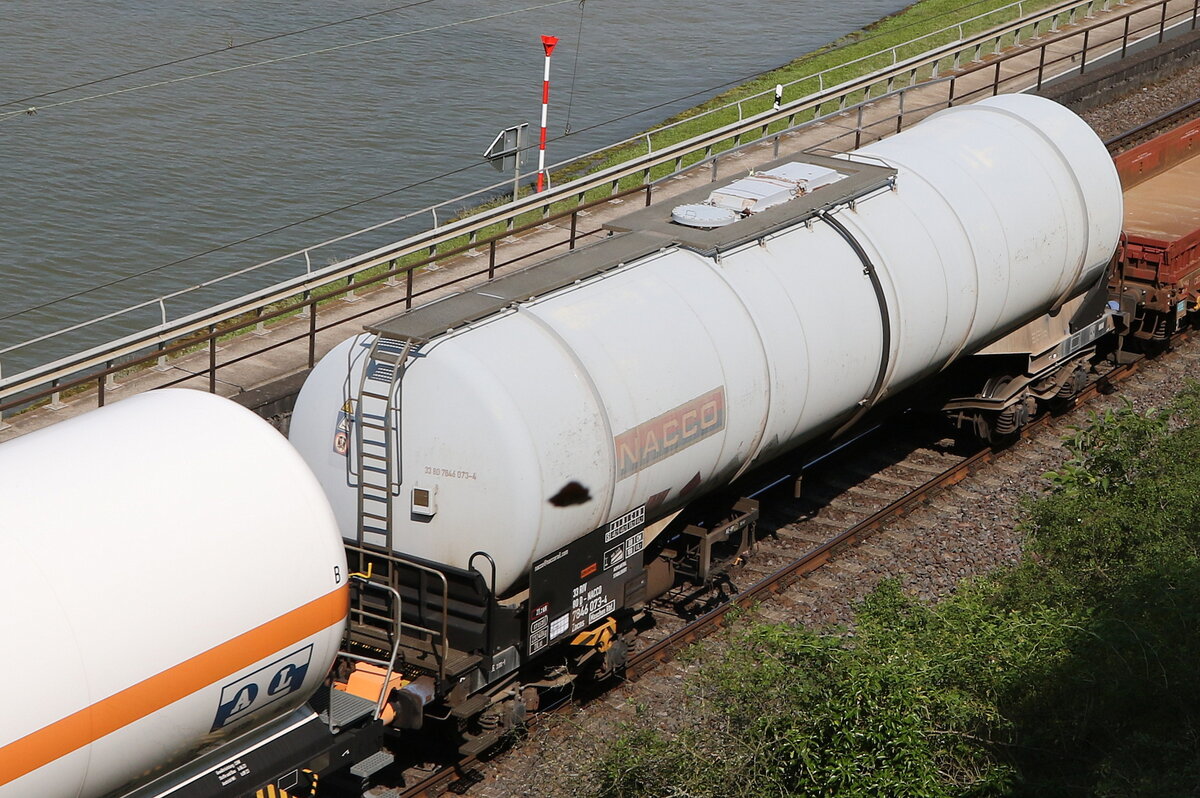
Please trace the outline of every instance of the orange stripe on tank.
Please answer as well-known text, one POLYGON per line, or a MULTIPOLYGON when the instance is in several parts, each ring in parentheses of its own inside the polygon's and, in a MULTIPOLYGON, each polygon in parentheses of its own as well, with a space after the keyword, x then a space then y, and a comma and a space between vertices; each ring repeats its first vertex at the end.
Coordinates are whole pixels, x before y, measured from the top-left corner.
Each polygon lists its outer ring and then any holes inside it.
POLYGON ((0 748, 0 787, 124 727, 343 620, 348 612, 349 589, 345 586, 74 713, 0 748))

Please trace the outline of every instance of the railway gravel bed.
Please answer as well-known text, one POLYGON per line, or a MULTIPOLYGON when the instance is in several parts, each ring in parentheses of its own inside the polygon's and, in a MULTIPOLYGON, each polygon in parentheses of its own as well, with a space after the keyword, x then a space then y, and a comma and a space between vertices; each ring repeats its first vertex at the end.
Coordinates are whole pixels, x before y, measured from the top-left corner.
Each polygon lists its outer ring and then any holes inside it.
POLYGON ((1119 135, 1134 126, 1150 120, 1200 96, 1200 66, 1167 74, 1158 81, 1097 108, 1078 112, 1104 141, 1119 135))
MULTIPOLYGON (((1017 561, 1022 540, 1018 525, 1021 500, 1048 486, 1041 474, 1062 464, 1067 454, 1061 439, 1090 412, 1119 407, 1126 398, 1140 411, 1164 405, 1177 393, 1184 379, 1200 379, 1200 339, 1182 342, 1175 351, 1144 363, 1139 371, 1121 383, 1118 393, 1093 399, 1084 407, 1058 418, 1005 450, 990 464, 938 494, 915 511, 892 522, 864 544, 848 548, 835 559, 756 610, 755 617, 768 621, 820 625, 849 622, 853 605, 884 578, 899 578, 910 593, 931 601, 952 592, 959 580, 1017 561)), ((688 720, 680 698, 683 680, 697 667, 691 658, 675 658, 636 681, 618 686, 589 704, 545 719, 525 740, 484 767, 484 780, 468 792, 481 798, 578 795, 588 778, 589 763, 626 724, 647 721, 663 729, 676 728, 688 720)), ((724 636, 712 635, 700 644, 708 656, 720 656, 724 636)), ((759 550, 748 562, 760 560, 766 552, 759 550)))
MULTIPOLYGON (((959 580, 1016 562, 1021 550, 1020 503, 1049 484, 1040 475, 1061 465, 1067 454, 1061 439, 1090 412, 1118 406, 1127 398, 1139 411, 1161 406, 1177 393, 1185 379, 1200 379, 1200 338, 1181 342, 1174 351, 1144 362, 1138 372, 1122 382, 1114 395, 1097 397, 1084 408, 1057 418, 1005 450, 990 464, 935 495, 916 510, 889 523, 865 543, 848 548, 824 566, 757 608, 755 615, 762 620, 818 626, 849 623, 853 606, 884 578, 899 578, 911 594, 932 602, 952 591, 959 580)), ((859 521, 965 456, 951 440, 919 425, 898 437, 864 441, 805 481, 804 499, 765 506, 759 525, 761 541, 753 553, 729 573, 732 586, 744 588, 798 556, 808 548, 859 521), (857 468, 846 468, 856 458, 857 468)), ((691 657, 665 662, 637 680, 614 687, 592 701, 543 718, 527 738, 480 766, 470 780, 450 785, 450 791, 488 798, 579 795, 589 778, 589 763, 627 723, 646 722, 668 731, 687 722, 685 703, 680 700, 683 681, 697 666, 691 657)), ((1103 139, 1112 137, 1200 95, 1199 67, 1183 71, 1083 115, 1103 139)), ((659 612, 658 626, 641 645, 654 642, 682 626, 682 621, 659 612)), ((714 634, 700 644, 710 656, 719 656, 725 637, 714 634)))

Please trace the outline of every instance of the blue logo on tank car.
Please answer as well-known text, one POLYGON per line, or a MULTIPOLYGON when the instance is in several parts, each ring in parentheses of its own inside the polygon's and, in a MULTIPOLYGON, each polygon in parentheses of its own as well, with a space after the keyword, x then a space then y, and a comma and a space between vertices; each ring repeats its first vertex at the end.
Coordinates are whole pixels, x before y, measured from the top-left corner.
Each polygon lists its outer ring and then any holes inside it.
POLYGON ((299 689, 304 682, 311 659, 312 649, 311 643, 223 687, 220 700, 212 727, 214 731, 261 709, 299 689))

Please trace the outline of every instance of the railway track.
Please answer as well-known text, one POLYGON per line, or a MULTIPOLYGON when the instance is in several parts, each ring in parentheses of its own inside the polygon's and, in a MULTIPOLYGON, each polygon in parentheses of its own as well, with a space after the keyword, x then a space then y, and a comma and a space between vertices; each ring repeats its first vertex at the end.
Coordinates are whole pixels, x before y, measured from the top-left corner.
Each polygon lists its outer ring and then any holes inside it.
MULTIPOLYGON (((635 681, 725 624, 731 612, 778 599, 806 576, 831 565, 836 567, 838 554, 869 539, 891 522, 926 504, 932 497, 993 463, 1005 450, 986 446, 961 454, 941 440, 931 425, 915 433, 910 429, 881 428, 878 435, 864 439, 832 456, 801 498, 765 513, 770 532, 759 540, 751 554, 729 572, 730 594, 726 602, 686 622, 662 608, 656 614, 656 628, 639 638, 639 647, 630 657, 625 678, 635 681), (862 451, 869 446, 878 468, 863 464, 862 451), (787 562, 774 568, 768 565, 781 559, 787 562), (889 496, 882 491, 890 489, 898 495, 889 496), (836 534, 819 533, 834 528, 836 534)), ((462 793, 482 779, 475 768, 481 760, 473 755, 427 776, 406 788, 377 793, 378 798, 411 798, 439 795, 445 790, 462 793)), ((1077 408, 1096 396, 1112 392, 1117 384, 1137 373, 1146 359, 1142 359, 1116 368, 1092 381, 1076 399, 1077 408)), ((1022 430, 1019 439, 1033 439, 1063 415, 1041 414, 1022 430)), ((669 604, 679 596, 670 596, 662 603, 669 604)))
MULTIPOLYGON (((929 503, 933 497, 993 464, 1008 448, 984 447, 965 452, 933 427, 881 426, 875 433, 831 455, 821 468, 806 476, 803 494, 798 500, 780 500, 763 509, 759 540, 746 558, 727 572, 727 600, 687 620, 659 606, 654 629, 640 637, 626 669, 627 679, 637 680, 673 658, 679 651, 723 626, 734 610, 781 599, 791 586, 822 568, 838 568, 838 554, 870 538, 888 524, 929 503)), ((473 755, 425 776, 408 771, 411 786, 372 793, 380 798, 410 798, 465 792, 484 778, 475 767, 481 762, 473 755)), ((1183 105, 1105 142, 1114 154, 1138 144, 1171 127, 1200 115, 1199 99, 1183 105)), ((1075 399, 1066 418, 1099 395, 1110 393, 1144 367, 1148 358, 1144 357, 1098 374, 1075 399)), ((1022 429, 1019 438, 1028 442, 1054 437, 1043 445, 1057 448, 1060 431, 1050 430, 1065 414, 1041 414, 1022 429)), ((1175 338, 1174 345, 1187 338, 1186 333, 1175 338)), ((668 594, 668 602, 681 596, 668 594)))
POLYGON ((1140 125, 1103 142, 1111 153, 1115 154, 1148 141, 1161 133, 1200 116, 1200 98, 1183 104, 1140 125))

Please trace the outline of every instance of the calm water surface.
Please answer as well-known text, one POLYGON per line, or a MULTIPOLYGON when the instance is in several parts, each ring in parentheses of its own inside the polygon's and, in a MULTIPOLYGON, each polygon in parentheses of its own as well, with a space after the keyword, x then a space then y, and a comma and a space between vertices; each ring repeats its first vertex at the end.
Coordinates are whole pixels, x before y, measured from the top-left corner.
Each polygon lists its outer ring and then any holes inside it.
MULTIPOLYGON (((634 134, 734 82, 765 71, 904 6, 903 0, 712 2, 701 0, 586 0, 531 10, 540 0, 434 0, 412 8, 230 51, 1 108, 0 113, 384 37, 380 41, 0 119, 0 348, 481 187, 502 178, 479 157, 499 129, 527 120, 535 134, 540 111, 541 33, 561 37, 553 60, 550 136, 564 134, 569 107, 572 134, 550 146, 553 162, 634 134), (306 223, 301 220, 387 192, 386 196, 306 223), (287 229, 199 257, 200 253, 287 225, 287 229), (436 30, 425 29, 507 11, 520 13, 436 30), (104 288, 94 287, 164 266, 104 288)), ((171 60, 400 5, 400 1, 356 0, 299 2, 186 0, 0 0, 0 103, 171 60)), ((5 374, 157 322, 158 307, 36 348, 0 355, 5 374)), ((166 308, 171 317, 246 292, 275 275, 233 281, 166 308)), ((323 255, 316 267, 400 236, 382 234, 323 255)))

